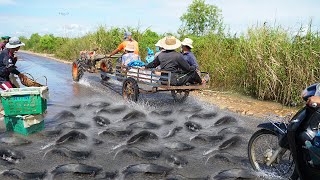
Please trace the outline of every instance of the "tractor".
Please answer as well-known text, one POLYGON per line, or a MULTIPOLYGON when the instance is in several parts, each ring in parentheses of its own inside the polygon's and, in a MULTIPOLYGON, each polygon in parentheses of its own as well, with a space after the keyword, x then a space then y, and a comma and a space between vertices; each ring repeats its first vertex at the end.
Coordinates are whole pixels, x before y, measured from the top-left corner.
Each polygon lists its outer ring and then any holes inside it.
MULTIPOLYGON (((92 50, 94 51, 81 51, 78 59, 72 63, 72 76, 74 81, 78 81, 81 79, 85 72, 94 73, 99 73, 100 71, 107 72, 112 72, 112 63, 110 59, 109 58, 108 60, 106 55, 96 54, 97 48, 92 50)), ((101 77, 104 81, 104 78, 109 78, 107 77, 101 77)))

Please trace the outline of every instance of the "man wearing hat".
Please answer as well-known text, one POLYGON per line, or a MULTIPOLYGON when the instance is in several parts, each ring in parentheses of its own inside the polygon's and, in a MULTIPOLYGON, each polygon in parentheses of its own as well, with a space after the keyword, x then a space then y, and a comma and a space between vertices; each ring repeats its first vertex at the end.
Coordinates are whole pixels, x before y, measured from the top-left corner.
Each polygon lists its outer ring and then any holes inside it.
POLYGON ((1 37, 2 41, 3 39, 4 41, 0 43, 0 51, 4 50, 5 48, 5 46, 8 42, 10 38, 9 36, 5 36, 1 37))
POLYGON ((16 68, 14 60, 14 53, 18 51, 20 48, 20 47, 26 45, 20 41, 19 38, 15 37, 11 37, 6 45, 6 49, 3 50, 0 54, 0 88, 4 90, 6 90, 10 88, 15 88, 15 87, 11 81, 10 83, 9 75, 10 77, 10 73, 12 73, 19 76, 20 80, 21 79, 25 76, 19 72, 16 68))
POLYGON ((196 67, 195 66, 191 66, 184 60, 182 55, 179 53, 175 51, 177 49, 181 47, 181 41, 180 41, 173 36, 168 36, 161 41, 161 47, 166 50, 162 52, 155 58, 155 60, 147 65, 146 64, 146 68, 154 68, 160 65, 161 69, 167 71, 171 72, 171 85, 184 85, 189 82, 190 83, 202 83, 201 79, 198 75, 196 71, 196 67))
POLYGON ((189 38, 185 38, 182 43, 182 52, 184 60, 186 60, 189 64, 191 66, 195 66, 198 70, 199 68, 199 67, 196 59, 194 55, 191 51, 192 47, 193 48, 192 44, 193 42, 194 41, 189 38))
POLYGON ((124 40, 118 47, 118 48, 113 51, 109 56, 110 57, 114 55, 122 50, 126 47, 128 43, 133 43, 135 48, 135 49, 134 53, 138 55, 139 55, 139 51, 138 42, 132 39, 132 33, 130 32, 125 32, 124 36, 124 40))

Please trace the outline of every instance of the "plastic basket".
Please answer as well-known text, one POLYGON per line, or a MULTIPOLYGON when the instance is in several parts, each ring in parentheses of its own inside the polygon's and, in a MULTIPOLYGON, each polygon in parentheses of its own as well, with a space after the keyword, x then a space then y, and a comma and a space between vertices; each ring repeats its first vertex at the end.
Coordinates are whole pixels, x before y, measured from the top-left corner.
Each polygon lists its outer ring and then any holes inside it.
POLYGON ((7 116, 21 115, 36 114, 42 114, 46 111, 47 107, 48 89, 48 87, 28 87, 26 88, 15 88, 11 89, 1 92, 1 100, 4 110, 4 114, 7 116))
POLYGON ((6 116, 4 117, 4 121, 6 126, 6 130, 9 131, 13 131, 20 134, 27 135, 38 132, 44 129, 44 119, 43 115, 39 115, 35 116, 6 116))

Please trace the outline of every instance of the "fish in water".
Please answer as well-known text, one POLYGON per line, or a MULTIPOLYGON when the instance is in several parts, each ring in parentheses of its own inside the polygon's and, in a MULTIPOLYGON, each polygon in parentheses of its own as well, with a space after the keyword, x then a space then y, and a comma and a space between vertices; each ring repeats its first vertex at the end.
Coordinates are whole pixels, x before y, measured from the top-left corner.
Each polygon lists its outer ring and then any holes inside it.
POLYGON ((82 122, 72 121, 69 121, 61 123, 56 126, 56 129, 68 129, 66 128, 73 129, 88 129, 90 126, 88 124, 80 123, 82 122))
POLYGON ((61 174, 69 173, 84 174, 96 176, 98 174, 102 171, 102 168, 88 165, 79 163, 69 163, 71 164, 66 164, 57 166, 55 169, 51 171, 51 174, 54 176, 61 174))
POLYGON ((155 110, 150 113, 151 115, 164 116, 168 116, 172 114, 174 112, 172 110, 168 110, 158 111, 155 110))
POLYGON ((118 175, 118 171, 114 171, 112 172, 105 172, 104 176, 99 178, 100 177, 96 177, 95 179, 108 180, 116 179, 117 178, 119 174, 118 175))
POLYGON ((125 105, 119 105, 121 106, 110 107, 101 109, 95 112, 98 114, 104 113, 109 114, 117 114, 125 111, 128 107, 125 105))
POLYGON ((144 119, 146 116, 144 113, 136 110, 134 110, 132 111, 126 115, 121 119, 124 121, 135 120, 140 119, 144 119))
POLYGON ((219 153, 212 155, 208 157, 205 164, 207 164, 208 161, 212 158, 214 158, 214 163, 216 163, 216 160, 224 161, 230 163, 237 163, 244 162, 245 160, 245 159, 239 156, 235 156, 227 152, 219 152, 219 153))
POLYGON ((78 104, 70 106, 70 108, 77 110, 81 108, 83 106, 81 104, 78 104))
POLYGON ((140 173, 157 174, 167 174, 173 170, 173 168, 169 167, 167 167, 151 163, 143 163, 141 164, 137 164, 128 166, 122 173, 126 176, 131 174, 140 173))
POLYGON ((93 119, 98 126, 106 126, 110 124, 110 120, 107 118, 100 116, 95 116, 93 119))
POLYGON ((218 132, 218 135, 222 135, 237 134, 242 134, 247 132, 247 130, 246 129, 242 127, 238 127, 234 126, 235 127, 228 127, 224 128, 218 132))
POLYGON ((232 137, 229 139, 225 141, 219 146, 219 150, 223 150, 233 147, 235 147, 241 143, 241 137, 237 136, 233 136, 235 137, 232 137))
POLYGON ((111 129, 107 129, 99 133, 99 135, 110 135, 118 137, 126 137, 132 134, 133 130, 131 129, 113 129, 109 128, 111 129))
POLYGON ((193 114, 193 115, 188 118, 190 119, 211 119, 217 116, 217 113, 215 112, 211 112, 207 113, 199 113, 193 114))
POLYGON ((9 169, 2 172, 2 175, 5 176, 13 177, 17 179, 25 180, 30 179, 43 179, 47 176, 47 172, 46 171, 42 172, 31 172, 33 173, 28 172, 24 172, 18 169, 12 168, 13 169, 9 169))
POLYGON ((56 142, 56 144, 63 144, 70 141, 74 141, 76 140, 83 139, 83 140, 87 139, 87 137, 84 133, 74 130, 73 130, 69 132, 59 138, 56 142))
POLYGON ((181 156, 174 154, 169 154, 165 155, 166 160, 170 163, 171 163, 180 167, 186 166, 188 164, 188 160, 185 158, 181 156))
POLYGON ((91 155, 91 151, 83 151, 71 150, 65 147, 58 147, 53 149, 52 149, 46 152, 44 156, 45 156, 49 153, 63 155, 61 156, 68 157, 73 159, 82 160, 86 159, 91 155))
POLYGON ((161 155, 161 151, 148 151, 142 150, 138 148, 134 147, 129 147, 131 148, 128 148, 121 150, 120 151, 116 153, 115 158, 116 156, 119 152, 120 152, 128 154, 131 154, 141 158, 150 160, 154 160, 158 159, 161 155))
POLYGON ((66 120, 75 120, 75 116, 72 112, 65 110, 63 111, 62 111, 53 117, 53 121, 66 120))
POLYGON ((183 129, 183 127, 179 126, 178 126, 174 128, 168 132, 169 133, 162 138, 166 138, 173 137, 175 134, 183 129))
POLYGON ((192 177, 186 177, 178 174, 178 175, 168 177, 168 178, 165 179, 168 180, 209 180, 211 179, 210 176, 202 177, 196 177, 190 178, 192 177))
POLYGON ((95 145, 100 145, 104 143, 104 141, 94 138, 92 138, 92 143, 95 145))
POLYGON ((260 179, 256 172, 255 172, 251 170, 245 169, 236 168, 234 169, 226 170, 219 173, 213 178, 216 180, 233 179, 260 179))
POLYGON ((18 137, 13 137, 3 136, 5 137, 1 137, 0 140, 1 143, 13 146, 17 146, 24 145, 32 143, 32 141, 22 138, 18 137))
POLYGON ((170 143, 166 143, 163 145, 167 148, 178 151, 182 151, 191 150, 195 148, 195 147, 189 144, 180 142, 168 142, 170 143))
POLYGON ((184 107, 179 110, 180 112, 185 113, 196 113, 202 111, 202 108, 199 106, 193 106, 191 107, 184 107))
POLYGON ((216 122, 214 124, 215 126, 219 126, 233 124, 237 123, 237 120, 233 117, 229 116, 225 116, 221 118, 216 122))
POLYGON ((203 127, 199 124, 191 121, 187 121, 186 123, 185 121, 185 125, 189 131, 195 132, 201 130, 202 128, 203 127))
POLYGON ((159 125, 151 122, 145 121, 138 121, 140 122, 135 122, 130 124, 127 128, 130 129, 134 129, 138 128, 145 129, 157 129, 161 126, 159 125))
POLYGON ((7 148, 0 148, 0 154, 1 160, 9 164, 19 163, 21 160, 25 159, 25 155, 22 152, 7 148))
POLYGON ((163 125, 170 125, 174 123, 176 121, 173 119, 162 119, 163 123, 163 125))
POLYGON ((89 103, 85 106, 88 108, 104 108, 111 105, 110 104, 110 103, 99 101, 95 102, 89 103))
POLYGON ((131 145, 145 140, 150 139, 158 139, 158 137, 155 133, 148 131, 144 130, 146 131, 142 131, 135 135, 130 138, 127 142, 128 145, 131 145))
POLYGON ((198 134, 198 135, 190 139, 191 140, 199 140, 212 143, 223 140, 224 137, 219 135, 212 135, 202 134, 198 134))
POLYGON ((55 137, 61 135, 62 131, 62 129, 53 129, 55 130, 50 130, 42 132, 43 135, 47 137, 55 137))

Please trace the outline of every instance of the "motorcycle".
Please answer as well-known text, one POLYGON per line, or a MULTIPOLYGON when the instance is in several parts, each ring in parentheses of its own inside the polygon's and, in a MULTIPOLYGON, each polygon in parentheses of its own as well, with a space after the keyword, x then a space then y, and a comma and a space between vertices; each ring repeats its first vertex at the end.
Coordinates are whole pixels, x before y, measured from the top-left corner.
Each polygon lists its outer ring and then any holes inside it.
MULTIPOLYGON (((248 155, 250 163, 255 170, 263 172, 270 175, 274 175, 294 180, 295 179, 307 180, 320 179, 320 146, 316 146, 315 138, 320 130, 320 109, 317 104, 312 104, 312 106, 307 105, 296 113, 291 120, 284 120, 276 122, 272 120, 268 120, 271 122, 263 123, 258 125, 259 130, 255 132, 249 140, 248 149, 248 155)), ((305 101, 307 101, 309 97, 320 94, 320 85, 314 84, 304 90, 302 96, 305 101)))

